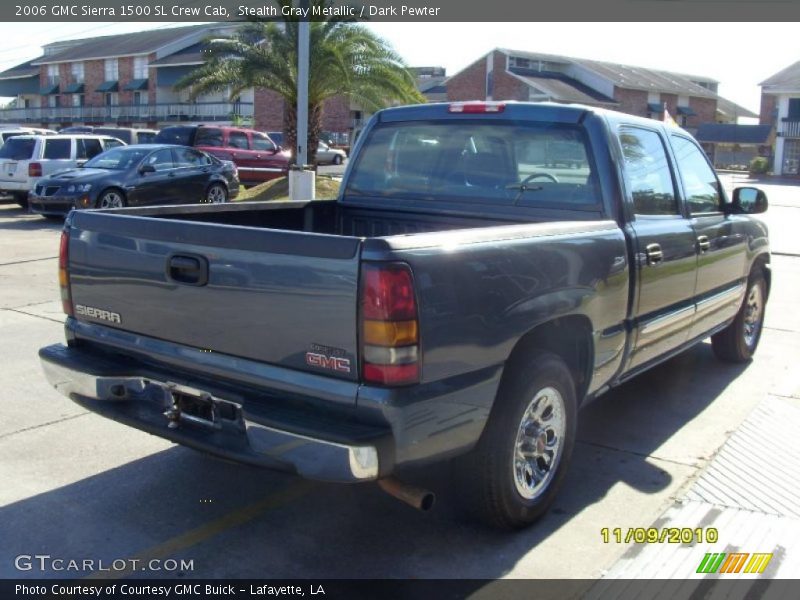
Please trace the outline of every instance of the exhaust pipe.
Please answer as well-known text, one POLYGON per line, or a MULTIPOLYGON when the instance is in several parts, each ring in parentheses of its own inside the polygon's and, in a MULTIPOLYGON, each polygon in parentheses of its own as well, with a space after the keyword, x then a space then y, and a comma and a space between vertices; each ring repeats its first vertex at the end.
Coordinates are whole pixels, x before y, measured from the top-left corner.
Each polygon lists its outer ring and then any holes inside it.
POLYGON ((415 508, 424 512, 431 510, 435 503, 435 493, 403 482, 393 477, 386 477, 376 481, 383 491, 405 503, 415 508))

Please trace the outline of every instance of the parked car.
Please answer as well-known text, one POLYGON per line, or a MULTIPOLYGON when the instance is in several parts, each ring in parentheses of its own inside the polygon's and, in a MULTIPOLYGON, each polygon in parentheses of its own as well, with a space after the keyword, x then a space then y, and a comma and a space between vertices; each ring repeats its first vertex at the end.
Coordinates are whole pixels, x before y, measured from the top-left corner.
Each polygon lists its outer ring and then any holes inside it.
POLYGON ((278 146, 282 149, 286 148, 285 147, 284 136, 283 132, 273 131, 269 131, 271 132, 267 132, 268 137, 278 146))
POLYGON ((152 129, 123 127, 101 126, 71 126, 60 130, 60 133, 92 133, 96 135, 105 135, 117 138, 123 141, 127 144, 143 144, 154 143, 158 130, 152 129))
POLYGON ((8 138, 24 135, 55 135, 56 133, 54 130, 38 128, 20 127, 11 127, 9 128, 4 128, 0 129, 0 147, 8 138))
POLYGON ((76 167, 106 150, 117 146, 121 146, 125 143, 113 137, 88 134, 28 135, 12 137, 0 148, 0 193, 10 193, 17 203, 25 209, 28 205, 28 194, 40 178, 62 170, 76 167))
POLYGON ((767 197, 756 187, 738 187, 729 198, 699 145, 685 130, 645 118, 579 105, 479 102, 396 107, 376 113, 365 127, 336 200, 73 212, 62 235, 60 261, 67 341, 39 351, 48 381, 84 408, 132 427, 231 460, 291 472, 313 479, 344 482, 378 481, 385 490, 420 508, 430 507, 433 495, 392 478, 399 468, 453 459, 455 494, 472 514, 503 528, 520 528, 539 519, 553 502, 569 468, 581 406, 710 336, 712 350, 721 360, 746 364, 757 351, 772 277, 767 227, 752 215, 767 210, 767 197), (560 162, 565 154, 581 162, 566 169, 560 162), (560 166, 547 168, 554 147, 560 166))
POLYGON ((265 134, 251 129, 227 126, 205 125, 177 125, 163 128, 156 137, 155 142, 192 146, 200 149, 223 160, 230 160, 236 164, 242 184, 256 184, 287 175, 291 156, 265 134))
POLYGON ((239 181, 235 165, 228 161, 223 161, 194 148, 179 146, 150 144, 126 146, 112 149, 91 159, 80 168, 62 171, 50 177, 39 179, 29 197, 31 212, 49 216, 64 215, 74 208, 78 209, 207 202, 220 203, 236 197, 239 190, 239 181))
POLYGON ((329 163, 329 164, 340 165, 348 157, 344 150, 332 148, 327 144, 320 141, 318 144, 318 148, 316 158, 318 164, 329 163))

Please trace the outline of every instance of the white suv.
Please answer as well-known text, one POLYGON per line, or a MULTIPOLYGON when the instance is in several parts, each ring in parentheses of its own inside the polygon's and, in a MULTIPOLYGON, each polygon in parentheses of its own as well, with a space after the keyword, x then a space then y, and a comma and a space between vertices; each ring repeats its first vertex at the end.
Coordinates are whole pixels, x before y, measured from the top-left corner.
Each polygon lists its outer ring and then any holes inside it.
POLYGON ((126 144, 118 139, 108 136, 84 134, 72 134, 70 135, 28 135, 11 137, 0 148, 0 193, 10 193, 17 203, 26 208, 28 204, 28 194, 34 187, 39 178, 51 175, 55 172, 80 166, 89 159, 108 149, 126 144))
POLYGON ((47 135, 55 135, 57 132, 53 130, 37 128, 21 127, 2 127, 0 130, 0 145, 6 141, 7 139, 21 135, 32 135, 36 134, 47 135))

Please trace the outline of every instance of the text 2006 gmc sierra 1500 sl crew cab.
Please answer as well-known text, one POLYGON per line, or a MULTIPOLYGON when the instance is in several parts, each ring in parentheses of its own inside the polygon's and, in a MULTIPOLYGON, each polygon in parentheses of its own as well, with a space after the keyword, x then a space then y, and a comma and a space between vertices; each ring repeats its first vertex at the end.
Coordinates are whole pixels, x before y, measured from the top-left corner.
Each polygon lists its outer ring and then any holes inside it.
POLYGON ((651 120, 581 106, 490 102, 420 105, 377 112, 360 137, 336 201, 152 207, 72 212, 61 238, 60 277, 67 343, 39 351, 49 382, 82 406, 132 427, 233 460, 294 472, 312 479, 345 482, 379 480, 385 489, 424 506, 432 499, 391 477, 396 468, 451 458, 460 496, 474 513, 502 527, 521 527, 542 516, 562 481, 572 453, 580 405, 710 335, 719 358, 746 362, 758 345, 770 283, 770 261, 766 226, 746 215, 766 210, 766 196, 756 188, 738 188, 729 200, 699 146, 685 131, 651 120))

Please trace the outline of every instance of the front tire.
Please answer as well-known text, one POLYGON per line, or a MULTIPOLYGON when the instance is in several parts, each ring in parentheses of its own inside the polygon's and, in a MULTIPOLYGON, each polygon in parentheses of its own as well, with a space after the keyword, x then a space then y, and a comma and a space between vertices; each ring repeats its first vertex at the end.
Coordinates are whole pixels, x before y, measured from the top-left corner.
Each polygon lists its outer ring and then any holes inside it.
POLYGON ((751 275, 742 305, 733 322, 723 330, 712 336, 712 349, 717 357, 725 362, 741 363, 749 361, 754 354, 758 345, 763 327, 766 298, 766 280, 760 271, 751 275))
POLYGON ((334 155, 332 162, 335 166, 341 165, 342 161, 342 157, 341 156, 337 154, 338 155, 334 155))
POLYGON ((562 359, 551 353, 534 352, 523 365, 507 375, 502 384, 488 423, 475 449, 457 460, 456 475, 464 508, 473 516, 493 526, 505 529, 516 529, 528 526, 543 516, 552 503, 562 483, 572 455, 576 433, 577 403, 574 383, 568 368, 562 359))
POLYGON ((121 208, 125 207, 127 203, 123 194, 120 190, 114 189, 109 189, 102 192, 99 197, 97 203, 97 208, 121 208))

